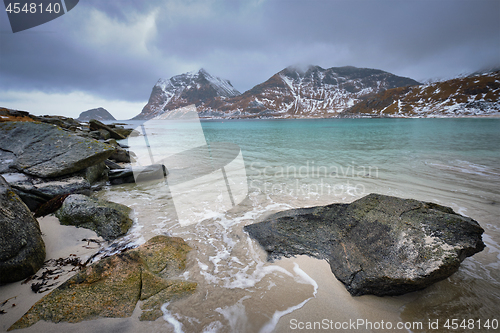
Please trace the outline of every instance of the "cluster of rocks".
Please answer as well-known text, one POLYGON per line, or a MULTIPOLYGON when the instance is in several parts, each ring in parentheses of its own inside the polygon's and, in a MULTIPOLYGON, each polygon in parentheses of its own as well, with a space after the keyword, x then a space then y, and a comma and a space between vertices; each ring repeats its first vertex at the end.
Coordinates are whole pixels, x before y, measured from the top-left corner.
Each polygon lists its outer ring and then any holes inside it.
MULTIPOLYGON (((107 181, 117 184, 137 180, 130 168, 123 168, 132 157, 118 142, 134 132, 116 125, 106 125, 94 120, 84 124, 70 118, 50 116, 38 117, 25 112, 0 109, 0 284, 21 280, 36 273, 44 264, 45 248, 39 225, 32 212, 54 211, 61 223, 91 229, 106 240, 112 240, 126 233, 132 225, 129 207, 90 197, 91 192, 107 181)), ((482 229, 476 221, 456 213, 450 208, 427 202, 371 194, 350 204, 339 204, 286 211, 272 215, 262 222, 246 226, 245 230, 263 246, 270 259, 305 254, 329 261, 332 271, 353 296, 371 294, 380 296, 401 294, 422 289, 453 274, 465 258, 483 250, 482 229)), ((160 306, 170 299, 194 290, 197 284, 170 279, 183 271, 189 246, 181 239, 158 235, 139 248, 107 257, 89 266, 83 265, 82 270, 34 305, 11 329, 27 327, 39 320, 76 322, 98 316, 117 317, 131 316, 138 300, 142 300, 142 320, 155 320, 162 314, 160 306)), ((163 165, 153 165, 142 169, 141 177, 146 180, 166 175, 167 171, 163 165)))
MULTIPOLYGON (((132 169, 126 165, 131 162, 130 153, 118 142, 133 134, 133 130, 126 129, 119 125, 106 125, 96 120, 82 123, 71 118, 55 116, 33 116, 27 112, 4 109, 0 109, 0 285, 25 279, 29 280, 45 263, 46 252, 39 223, 35 217, 55 212, 61 224, 91 229, 107 241, 112 241, 128 232, 133 223, 130 217, 131 209, 123 205, 91 197, 92 192, 108 182, 116 184, 136 181, 132 169)), ((186 254, 191 249, 182 239, 158 235, 137 249, 131 250, 129 244, 119 249, 119 253, 104 258, 91 265, 77 263, 81 271, 40 300, 18 321, 10 329, 26 327, 41 319, 46 320, 75 322, 100 316, 113 317, 130 316, 139 300, 143 301, 141 320, 154 320, 162 315, 161 304, 195 290, 197 284, 185 281, 172 280, 170 276, 178 276, 185 267, 186 254)), ((160 164, 144 168, 139 177, 145 180, 166 175, 166 168, 160 164)), ((38 282, 31 287, 36 293, 34 286, 45 286, 38 282)), ((121 243, 119 239, 109 248, 121 243)))
POLYGON ((40 216, 56 211, 61 223, 74 225, 91 229, 108 241, 125 234, 131 226, 130 209, 126 206, 90 198, 93 191, 99 188, 108 181, 109 164, 122 169, 130 160, 130 154, 116 141, 124 139, 134 131, 116 125, 107 125, 92 120, 87 123, 82 123, 71 118, 56 116, 35 116, 23 111, 0 109, 0 248, 0 284, 21 280, 35 273, 43 264, 45 256, 45 249, 37 220, 33 216, 32 212, 40 216), (53 210, 46 210, 47 205, 53 210))
POLYGON ((92 120, 88 123, 81 123, 71 118, 56 116, 35 116, 23 111, 16 111, 5 109, 0 109, 0 172, 15 191, 28 206, 32 210, 56 196, 68 193, 78 193, 89 194, 92 189, 101 186, 108 181, 108 174, 110 169, 126 169, 131 157, 125 146, 116 141, 124 139, 134 131, 117 125, 106 125, 98 121, 92 120))

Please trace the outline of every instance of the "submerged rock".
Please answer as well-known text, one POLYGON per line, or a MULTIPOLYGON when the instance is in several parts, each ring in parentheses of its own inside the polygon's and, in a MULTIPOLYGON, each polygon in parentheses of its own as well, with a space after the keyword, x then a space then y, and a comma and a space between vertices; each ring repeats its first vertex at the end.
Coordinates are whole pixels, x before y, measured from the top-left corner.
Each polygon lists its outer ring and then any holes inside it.
POLYGON ((45 258, 45 248, 38 222, 32 215, 28 208, 14 192, 2 176, 0 176, 0 284, 18 281, 36 273, 43 265, 45 258))
POLYGON ((129 216, 131 209, 126 206, 108 201, 95 199, 79 194, 72 194, 65 199, 61 208, 55 213, 62 224, 86 228, 94 231, 100 236, 107 240, 112 240, 124 234, 129 230, 133 223, 129 216))
POLYGON ((143 245, 136 249, 105 258, 100 261, 85 268, 39 301, 20 319, 9 328, 10 330, 28 327, 40 320, 59 322, 78 322, 99 317, 127 317, 131 316, 138 301, 145 300, 141 320, 155 320, 162 315, 160 307, 166 302, 185 295, 194 291, 197 283, 175 280, 171 280, 170 277, 185 269, 186 254, 192 249, 182 239, 163 236, 156 236, 143 245))
POLYGON ((388 295, 398 295, 422 289, 453 274, 465 258, 483 250, 485 246, 482 240, 483 229, 473 219, 457 214, 450 208, 431 203, 376 194, 371 194, 349 204, 339 204, 301 209, 296 209, 273 214, 263 222, 247 226, 243 228, 264 247, 271 259, 305 254, 328 261, 335 276, 343 283, 352 296, 368 294, 381 296, 388 295))
POLYGON ((114 153, 115 147, 90 139, 84 138, 53 125, 33 122, 1 122, 0 127, 0 149, 11 153, 12 161, 9 165, 10 170, 14 169, 27 174, 43 178, 52 178, 71 174, 102 162, 114 153))

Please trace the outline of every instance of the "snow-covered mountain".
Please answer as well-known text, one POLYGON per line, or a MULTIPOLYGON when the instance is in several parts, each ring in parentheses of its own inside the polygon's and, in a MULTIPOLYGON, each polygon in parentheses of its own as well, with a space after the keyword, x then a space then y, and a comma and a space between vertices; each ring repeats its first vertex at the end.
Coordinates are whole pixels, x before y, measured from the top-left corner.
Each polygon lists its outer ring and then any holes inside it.
POLYGON ((231 84, 228 80, 224 80, 211 75, 203 69, 196 72, 191 72, 175 76, 167 80, 161 79, 154 86, 147 105, 143 109, 141 113, 133 119, 150 119, 172 110, 194 104, 198 107, 203 108, 204 104, 217 98, 222 100, 227 98, 236 96, 241 94, 231 84))
POLYGON ((357 104, 342 113, 341 117, 452 117, 463 116, 500 115, 500 70, 488 73, 479 74, 418 86, 390 89, 357 104))
POLYGON ((333 117, 367 97, 392 88, 420 84, 414 80, 394 75, 390 73, 375 69, 359 68, 349 66, 324 69, 318 66, 310 66, 305 69, 300 69, 293 67, 288 67, 277 73, 266 81, 241 94, 227 81, 212 76, 202 69, 196 73, 189 73, 176 76, 166 81, 160 79, 154 87, 149 101, 141 113, 136 119, 149 119, 169 111, 192 104, 196 105, 200 118, 260 118, 264 117, 289 118, 333 117))
POLYGON ((318 66, 310 66, 303 70, 292 67, 288 67, 274 75, 264 83, 258 85, 241 95, 227 100, 223 103, 218 103, 217 108, 207 109, 211 107, 209 103, 206 110, 200 110, 200 115, 205 116, 216 115, 222 111, 229 117, 251 118, 258 117, 294 118, 329 117, 335 116, 340 112, 352 106, 364 98, 390 88, 420 84, 414 80, 394 75, 390 73, 375 69, 359 68, 349 66, 324 69, 318 66))

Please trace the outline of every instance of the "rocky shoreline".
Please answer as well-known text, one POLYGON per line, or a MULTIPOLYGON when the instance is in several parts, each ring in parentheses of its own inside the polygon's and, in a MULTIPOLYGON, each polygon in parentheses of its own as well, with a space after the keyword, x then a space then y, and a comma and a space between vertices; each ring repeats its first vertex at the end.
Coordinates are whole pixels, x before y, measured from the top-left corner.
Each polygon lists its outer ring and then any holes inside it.
MULTIPOLYGON (((52 291, 37 302, 10 329, 25 328, 40 320, 59 322, 75 322, 100 317, 131 317, 138 301, 142 301, 140 320, 155 320, 161 316, 161 304, 196 291, 196 283, 176 279, 185 268, 186 256, 191 249, 180 237, 155 236, 139 247, 121 241, 133 224, 130 207, 94 198, 92 194, 106 185, 136 182, 130 164, 134 157, 120 141, 135 132, 118 124, 107 125, 95 120, 84 123, 70 118, 53 116, 37 117, 26 112, 0 109, 0 285, 25 280, 34 292, 52 291), (36 217, 54 214, 61 226, 69 225, 92 230, 98 238, 87 238, 83 241, 115 245, 113 251, 97 253, 84 262, 75 256, 60 259, 53 268, 47 268, 46 251, 39 222, 36 217), (60 265, 71 265, 75 274, 56 288, 60 265)), ((333 273, 352 296, 370 294, 380 296, 399 295, 422 289, 453 274, 465 258, 483 250, 482 229, 476 221, 456 213, 450 208, 427 202, 371 194, 350 204, 340 204, 291 210, 271 215, 266 220, 243 227, 267 252, 270 260, 305 254, 315 258, 327 260, 333 273)), ((151 174, 167 176, 169 172, 161 165, 152 165, 143 170, 142 178, 149 179, 151 174)))
MULTIPOLYGON (((10 110, 2 108, 0 115, 0 285, 22 281, 30 283, 33 292, 47 292, 54 288, 56 280, 63 271, 62 266, 72 265, 77 273, 38 302, 10 329, 26 327, 41 319, 57 322, 63 321, 74 322, 99 316, 112 317, 130 316, 138 300, 143 301, 141 320, 154 320, 161 315, 160 306, 171 299, 193 291, 196 287, 195 283, 172 280, 171 276, 178 276, 185 266, 185 257, 190 248, 182 239, 163 236, 155 237, 135 250, 129 243, 120 243, 120 237, 126 234, 133 224, 130 207, 93 197, 93 193, 105 185, 135 182, 130 164, 131 155, 119 141, 134 133, 133 129, 127 129, 117 124, 106 125, 94 119, 84 123, 67 117, 49 116, 38 117, 23 111, 10 110), (85 239, 81 241, 109 244, 115 240, 113 251, 99 251, 100 259, 92 264, 93 255, 85 263, 78 257, 72 256, 46 261, 46 250, 39 223, 35 217, 41 217, 54 213, 61 225, 70 225, 94 231, 101 238, 85 239), (96 299, 101 299, 100 309, 96 299), (42 267, 44 272, 37 276, 42 267)), ((1 300, 5 305, 10 300, 1 300)))

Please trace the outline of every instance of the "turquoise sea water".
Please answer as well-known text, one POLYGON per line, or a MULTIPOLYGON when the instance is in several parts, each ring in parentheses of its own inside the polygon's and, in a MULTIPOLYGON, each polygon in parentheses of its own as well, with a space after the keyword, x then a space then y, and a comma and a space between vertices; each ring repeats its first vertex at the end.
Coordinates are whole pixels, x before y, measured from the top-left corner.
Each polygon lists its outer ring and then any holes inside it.
MULTIPOLYGON (((372 192, 439 203, 477 220, 486 231, 483 238, 488 248, 465 261, 458 272, 448 279, 413 295, 411 299, 400 298, 402 305, 391 314, 405 321, 445 320, 449 318, 490 320, 499 319, 500 296, 500 119, 328 119, 306 120, 226 120, 201 122, 203 137, 196 136, 195 130, 182 124, 165 121, 150 121, 144 124, 152 148, 170 145, 174 137, 191 146, 205 143, 228 142, 239 145, 244 162, 248 195, 235 207, 226 211, 212 209, 211 198, 202 197, 194 204, 201 207, 189 224, 179 225, 173 203, 175 195, 165 189, 165 183, 151 183, 109 187, 102 195, 111 200, 129 205, 135 210, 136 224, 129 238, 141 242, 155 234, 166 233, 184 238, 195 250, 184 278, 199 282, 198 292, 190 298, 163 306, 165 321, 180 323, 183 331, 230 332, 250 332, 280 330, 279 320, 286 320, 286 316, 300 311, 307 300, 316 297, 313 281, 301 279, 300 269, 287 271, 274 263, 266 263, 264 253, 242 230, 243 226, 259 221, 272 212, 293 208, 352 201, 372 192), (300 290, 295 298, 289 295, 289 288, 300 290)), ((147 149, 136 146, 133 137, 130 142, 138 155, 145 154, 147 149)), ((386 297, 375 302, 388 302, 386 297)), ((203 186, 211 186, 209 179, 203 186)))

